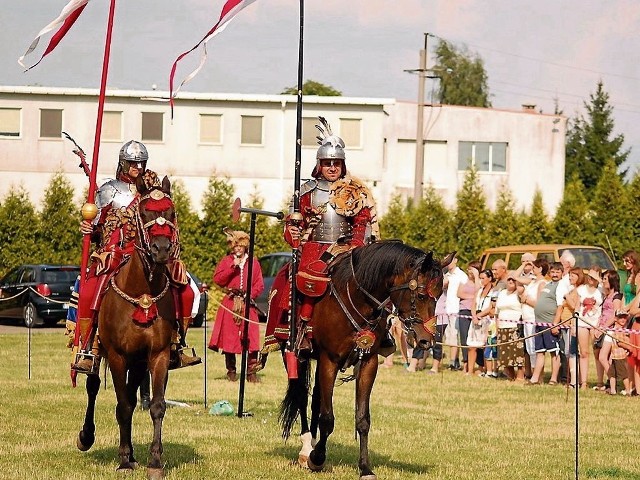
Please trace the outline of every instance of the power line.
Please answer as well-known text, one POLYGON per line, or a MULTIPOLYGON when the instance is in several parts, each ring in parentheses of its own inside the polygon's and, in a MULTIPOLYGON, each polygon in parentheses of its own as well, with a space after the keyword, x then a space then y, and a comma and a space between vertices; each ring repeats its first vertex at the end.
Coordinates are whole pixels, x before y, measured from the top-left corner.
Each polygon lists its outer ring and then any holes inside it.
MULTIPOLYGON (((493 52, 517 58, 533 61, 540 63, 568 69, 592 73, 604 76, 614 77, 629 80, 640 81, 640 78, 616 73, 604 72, 590 68, 582 67, 550 61, 518 54, 516 54, 480 45, 467 43, 459 40, 456 42, 479 49, 493 52)), ((439 39, 446 41, 447 40, 434 34, 439 39)))

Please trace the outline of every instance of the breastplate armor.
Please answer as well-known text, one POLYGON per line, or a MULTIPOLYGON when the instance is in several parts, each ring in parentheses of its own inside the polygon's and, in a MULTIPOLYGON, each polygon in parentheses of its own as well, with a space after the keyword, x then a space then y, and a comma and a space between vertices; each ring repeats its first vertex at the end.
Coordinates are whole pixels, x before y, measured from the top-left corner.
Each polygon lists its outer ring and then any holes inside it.
POLYGON ((319 180, 317 186, 311 193, 311 203, 315 208, 324 207, 325 212, 322 214, 319 222, 313 231, 310 240, 320 243, 334 243, 341 237, 351 235, 352 230, 351 225, 347 217, 338 214, 334 209, 329 202, 329 184, 327 181, 319 180))
POLYGON ((103 208, 110 205, 113 208, 128 207, 135 198, 135 185, 118 180, 111 179, 104 183, 97 192, 96 197, 96 202, 99 212, 96 218, 96 222, 100 217, 103 208))

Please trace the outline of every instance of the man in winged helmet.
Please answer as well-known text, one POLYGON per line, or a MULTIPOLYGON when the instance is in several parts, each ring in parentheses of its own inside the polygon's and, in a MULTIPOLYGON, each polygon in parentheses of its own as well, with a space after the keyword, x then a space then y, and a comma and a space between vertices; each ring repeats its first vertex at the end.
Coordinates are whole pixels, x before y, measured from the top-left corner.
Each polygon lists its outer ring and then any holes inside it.
MULTIPOLYGON (((363 182, 348 174, 345 161, 345 142, 333 133, 328 121, 323 117, 318 117, 321 125, 315 125, 322 135, 318 137, 319 146, 316 156, 316 164, 312 172, 312 178, 301 185, 300 194, 300 212, 291 212, 285 219, 284 240, 300 253, 298 279, 294 280, 301 295, 301 304, 298 312, 301 323, 297 348, 303 351, 309 349, 312 326, 309 324, 316 299, 325 292, 328 280, 327 263, 335 256, 352 248, 363 245, 379 237, 379 232, 375 204, 372 194, 363 182)), ((278 348, 276 343, 284 341, 289 327, 283 327, 287 317, 282 312, 289 309, 289 276, 283 269, 274 280, 271 295, 269 322, 266 333, 263 354, 278 348)))
MULTIPOLYGON (((98 248, 91 256, 91 262, 85 283, 79 299, 76 323, 67 321, 67 334, 73 338, 74 354, 83 345, 87 345, 87 355, 75 356, 71 368, 80 373, 97 374, 100 361, 99 342, 97 331, 97 314, 109 279, 132 252, 135 228, 134 219, 135 200, 137 196, 136 179, 141 176, 150 187, 160 181, 155 173, 146 169, 148 154, 145 144, 131 139, 121 147, 115 179, 109 179, 100 186, 96 193, 96 203, 98 213, 93 222, 82 220, 80 228, 81 233, 89 235, 98 248)), ((174 281, 171 285, 183 316, 175 327, 170 368, 200 364, 200 357, 187 355, 184 341, 190 318, 195 294, 188 284, 179 284, 174 281), (178 337, 179 330, 182 337, 182 343, 178 337)), ((175 266, 181 261, 177 258, 172 260, 175 266)), ((170 273, 172 268, 168 265, 170 273)))

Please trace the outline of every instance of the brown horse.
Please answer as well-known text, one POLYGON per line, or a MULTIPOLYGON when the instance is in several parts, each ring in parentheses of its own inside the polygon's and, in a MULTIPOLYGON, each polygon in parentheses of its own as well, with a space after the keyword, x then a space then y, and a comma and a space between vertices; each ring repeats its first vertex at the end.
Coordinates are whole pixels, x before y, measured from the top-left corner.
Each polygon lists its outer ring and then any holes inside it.
POLYGON ((313 328, 313 354, 317 364, 312 400, 310 434, 306 434, 308 440, 313 439, 307 448, 311 453, 305 454, 305 431, 307 423, 306 410, 310 383, 309 362, 298 362, 299 378, 289 381, 289 387, 281 406, 280 420, 283 428, 283 436, 287 438, 296 419, 300 415, 302 427, 303 450, 299 453, 299 460, 305 461, 311 470, 321 471, 325 463, 327 441, 334 428, 333 391, 338 372, 354 364, 356 387, 355 422, 360 441, 359 467, 361 480, 376 480, 370 466, 368 450, 368 435, 370 427, 370 396, 377 373, 380 342, 386 336, 387 320, 390 312, 401 321, 404 329, 415 342, 424 345, 430 344, 433 339, 436 300, 442 292, 443 278, 442 268, 450 262, 454 255, 450 255, 441 263, 434 259, 431 252, 427 253, 397 241, 383 241, 354 249, 338 259, 331 269, 330 289, 315 306, 312 318, 313 328), (318 428, 320 436, 313 447, 316 437, 318 428))
MULTIPOLYGON (((133 209, 136 227, 135 250, 128 261, 112 278, 101 305, 98 317, 98 329, 103 355, 107 358, 117 399, 116 416, 120 431, 119 457, 121 462, 117 470, 128 471, 137 467, 131 439, 132 431, 132 416, 136 406, 137 390, 148 369, 151 374, 153 396, 150 405, 150 414, 154 427, 147 473, 150 479, 163 478, 162 446, 161 433, 166 407, 164 395, 167 382, 172 334, 176 321, 176 310, 173 296, 170 289, 166 265, 177 245, 176 218, 174 205, 170 198, 170 182, 165 176, 161 185, 148 189, 140 176, 136 184, 139 194, 138 207, 133 209)), ((93 445, 95 438, 94 407, 100 384, 99 375, 88 375, 87 383, 88 404, 83 427, 78 436, 77 445, 80 450, 86 451, 93 445)))

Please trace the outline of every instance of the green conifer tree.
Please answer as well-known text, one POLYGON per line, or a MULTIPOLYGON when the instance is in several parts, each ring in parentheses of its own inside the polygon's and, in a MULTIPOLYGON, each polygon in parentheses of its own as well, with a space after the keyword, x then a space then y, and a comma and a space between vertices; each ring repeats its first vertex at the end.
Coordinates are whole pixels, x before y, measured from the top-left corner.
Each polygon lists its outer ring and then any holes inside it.
POLYGON ((502 185, 499 191, 495 209, 486 223, 487 232, 493 246, 520 244, 522 239, 521 233, 522 229, 522 216, 516 210, 515 200, 511 191, 506 185, 502 185))
POLYGON ((551 227, 549 218, 544 207, 542 192, 538 189, 536 189, 529 214, 525 214, 522 223, 522 242, 526 244, 540 244, 549 243, 551 239, 551 227))
MULTIPOLYGON (((637 170, 631 180, 627 185, 627 195, 630 205, 630 212, 640 212, 640 170, 637 170)), ((640 232, 640 215, 635 214, 631 216, 631 224, 630 228, 633 233, 633 237, 627 249, 633 249, 640 252, 640 239, 638 236, 638 232, 640 232)))
POLYGON ((408 212, 410 208, 407 201, 403 200, 401 196, 397 195, 392 198, 388 208, 386 214, 379 219, 381 239, 398 239, 408 243, 409 240, 408 232, 409 228, 409 216, 408 212))
POLYGON ((632 209, 627 189, 617 174, 617 167, 611 158, 606 164, 590 199, 590 207, 593 214, 593 243, 613 250, 615 257, 620 258, 633 242, 635 235, 633 228, 633 218, 637 217, 632 209))
MULTIPOLYGON (((609 95, 604 89, 602 80, 599 80, 595 94, 590 94, 590 103, 584 102, 584 106, 587 112, 586 118, 580 115, 570 123, 570 127, 567 132, 565 177, 567 182, 575 173, 579 177, 587 192, 591 192, 597 183, 606 162, 612 158, 618 168, 625 162, 631 150, 622 150, 625 136, 621 134, 613 136, 614 125, 613 110, 609 103, 609 95)), ((622 179, 626 174, 627 170, 622 170, 619 174, 622 179)))
POLYGON ((172 180, 172 199, 174 203, 178 220, 178 225, 180 233, 181 251, 181 259, 185 262, 187 269, 203 280, 208 279, 210 272, 201 269, 198 254, 198 247, 206 249, 206 243, 200 234, 200 218, 192 207, 191 200, 182 180, 172 180))
POLYGON ((592 215, 586 198, 584 192, 584 187, 576 172, 565 186, 564 194, 553 221, 552 238, 555 243, 574 244, 585 244, 589 243, 592 237, 593 227, 592 215))
POLYGON ((79 207, 74 204, 74 188, 62 172, 56 172, 52 177, 45 191, 39 218, 37 237, 38 248, 41 253, 41 261, 45 263, 64 264, 75 264, 79 265, 82 247, 82 237, 78 230, 81 218, 79 207))
POLYGON ((486 226, 490 213, 486 205, 486 199, 475 168, 466 171, 462 188, 457 192, 457 200, 452 229, 454 236, 454 246, 458 252, 459 257, 462 264, 467 264, 471 261, 479 259, 482 252, 489 244, 493 245, 501 239, 490 238, 487 232, 486 226))
POLYGON ((431 183, 425 189, 423 197, 416 208, 412 208, 406 212, 408 219, 407 238, 407 242, 411 245, 426 251, 434 251, 441 257, 452 250, 452 212, 446 207, 442 198, 437 192, 431 183))
POLYGON ((223 228, 236 229, 230 217, 232 204, 235 197, 235 190, 228 178, 218 177, 214 174, 210 177, 207 189, 203 196, 203 217, 200 223, 200 230, 199 237, 203 239, 201 243, 195 245, 196 255, 199 260, 198 270, 204 272, 202 278, 208 279, 212 277, 215 266, 222 257, 227 254, 227 243, 223 228))
POLYGON ((23 186, 18 187, 12 186, 0 205, 0 275, 4 275, 8 270, 24 263, 40 263, 42 253, 38 250, 36 241, 39 221, 35 208, 23 186))

